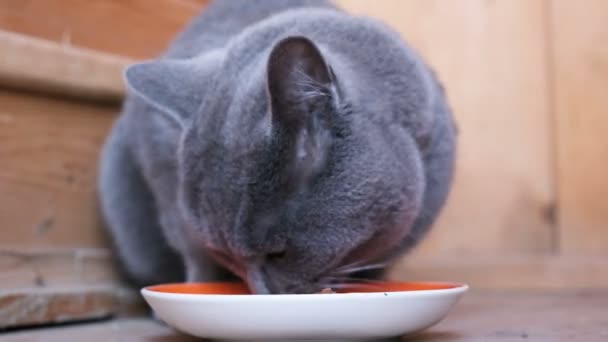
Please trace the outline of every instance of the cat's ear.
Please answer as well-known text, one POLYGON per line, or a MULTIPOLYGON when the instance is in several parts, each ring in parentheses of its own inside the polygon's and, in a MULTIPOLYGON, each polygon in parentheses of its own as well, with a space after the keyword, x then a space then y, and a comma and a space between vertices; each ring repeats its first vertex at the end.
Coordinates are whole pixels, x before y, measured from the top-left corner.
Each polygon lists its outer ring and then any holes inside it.
POLYGON ((304 112, 323 101, 330 101, 333 75, 330 69, 317 46, 307 38, 298 36, 286 38, 278 42, 273 48, 269 58, 267 68, 268 86, 273 116, 273 121, 302 121, 304 112))
POLYGON ((130 66, 125 70, 124 77, 129 92, 139 97, 147 103, 157 109, 175 124, 183 128, 187 117, 191 116, 192 112, 197 110, 202 98, 202 81, 204 77, 200 72, 196 62, 190 60, 161 60, 138 63, 130 66))
POLYGON ((318 47, 308 38, 296 36, 283 39, 274 46, 269 57, 267 67, 267 79, 272 125, 293 142, 295 149, 292 156, 296 163, 295 168, 308 174, 304 178, 319 169, 325 158, 329 136, 329 124, 335 101, 334 75, 318 47))

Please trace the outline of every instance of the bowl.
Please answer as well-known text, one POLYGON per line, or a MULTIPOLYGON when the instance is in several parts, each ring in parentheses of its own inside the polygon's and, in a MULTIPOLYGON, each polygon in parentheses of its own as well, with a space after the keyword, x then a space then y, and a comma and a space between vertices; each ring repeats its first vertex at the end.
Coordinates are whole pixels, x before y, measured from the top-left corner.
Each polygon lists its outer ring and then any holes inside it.
POLYGON ((150 286, 142 289, 142 294, 159 319, 182 332, 199 337, 226 340, 266 341, 273 340, 371 340, 400 336, 418 332, 439 322, 467 290, 468 285, 453 283, 423 282, 383 282, 370 284, 359 284, 334 294, 252 295, 243 283, 185 283, 150 286))

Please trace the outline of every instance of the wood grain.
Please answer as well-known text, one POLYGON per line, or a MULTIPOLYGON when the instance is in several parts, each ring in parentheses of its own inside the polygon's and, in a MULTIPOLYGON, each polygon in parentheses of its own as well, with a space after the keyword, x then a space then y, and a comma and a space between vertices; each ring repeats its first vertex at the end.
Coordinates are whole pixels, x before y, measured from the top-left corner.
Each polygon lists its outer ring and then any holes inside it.
POLYGON ((559 199, 560 245, 563 253, 574 254, 608 254, 608 43, 608 2, 601 0, 593 0, 582 2, 557 0, 552 2, 551 10, 551 29, 554 37, 552 70, 554 74, 554 104, 556 115, 558 154, 557 164, 559 184, 559 199))
POLYGON ((0 4, 0 29, 17 32, 65 44, 139 58, 150 58, 164 50, 168 43, 189 19, 205 7, 209 0, 156 0, 152 2, 148 0, 104 0, 100 1, 78 0, 3 0, 0 4))
POLYGON ((7 247, 98 247, 107 245, 99 219, 96 196, 96 181, 98 152, 118 108, 113 106, 95 106, 90 104, 60 100, 0 90, 0 179, 0 193, 2 197, 0 208, 0 245, 7 247))
POLYGON ((139 294, 135 289, 128 289, 119 278, 109 250, 104 248, 0 248, 0 329, 7 328, 101 318, 111 315, 124 315, 141 314, 144 307, 139 294))
POLYGON ((111 257, 111 251, 105 248, 12 248, 0 247, 0 289, 43 288, 76 285, 116 285, 121 283, 111 257))
POLYGON ((39 91, 56 95, 114 102, 119 102, 124 94, 122 71, 132 60, 95 51, 63 46, 56 43, 15 33, 0 31, 0 45, 3 49, 0 59, 0 84, 4 86, 32 91, 39 91))
POLYGON ((57 323, 95 319, 106 317, 131 310, 130 307, 134 307, 140 304, 139 300, 135 297, 135 293, 111 286, 68 286, 59 288, 25 288, 17 290, 0 290, 0 329, 10 327, 30 326, 42 324, 57 323))
POLYGON ((487 1, 481 0, 459 1, 418 0, 408 1, 390 0, 379 2, 360 0, 339 0, 342 7, 353 12, 378 17, 394 28, 427 58, 444 82, 460 128, 459 151, 455 184, 446 209, 434 230, 416 253, 423 255, 477 255, 550 253, 554 248, 554 223, 551 215, 555 197, 553 180, 551 134, 551 118, 549 114, 544 21, 545 9, 543 1, 487 1))

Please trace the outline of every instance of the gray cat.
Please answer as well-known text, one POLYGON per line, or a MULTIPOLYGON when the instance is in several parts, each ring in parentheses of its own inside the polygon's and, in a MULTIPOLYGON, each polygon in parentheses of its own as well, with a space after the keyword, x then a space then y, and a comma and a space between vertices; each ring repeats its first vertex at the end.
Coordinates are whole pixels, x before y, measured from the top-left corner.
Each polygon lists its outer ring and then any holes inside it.
POLYGON ((402 41, 396 33, 375 20, 345 14, 324 0, 218 0, 209 5, 157 60, 133 65, 124 72, 129 94, 102 152, 99 186, 102 212, 126 273, 136 285, 178 281, 202 281, 223 280, 233 274, 245 280, 255 293, 312 293, 329 286, 340 287, 359 277, 373 278, 381 276, 385 265, 414 246, 430 227, 445 201, 451 182, 455 148, 455 127, 440 84, 418 55, 402 41))

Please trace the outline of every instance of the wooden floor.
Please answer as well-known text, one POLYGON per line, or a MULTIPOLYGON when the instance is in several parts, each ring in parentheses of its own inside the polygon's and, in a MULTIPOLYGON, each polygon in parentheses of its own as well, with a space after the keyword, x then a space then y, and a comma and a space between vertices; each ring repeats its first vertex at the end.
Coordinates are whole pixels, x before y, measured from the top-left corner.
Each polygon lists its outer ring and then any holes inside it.
MULTIPOLYGON (((401 340, 413 342, 477 342, 538 341, 542 342, 571 341, 591 342, 608 341, 608 291, 534 292, 470 292, 463 299, 445 320, 420 335, 401 340)), ((40 329, 23 330, 0 335, 0 342, 17 342, 42 341, 46 342, 73 341, 130 341, 181 342, 196 341, 196 339, 173 332, 171 329, 147 319, 115 319, 101 322, 40 329)))

